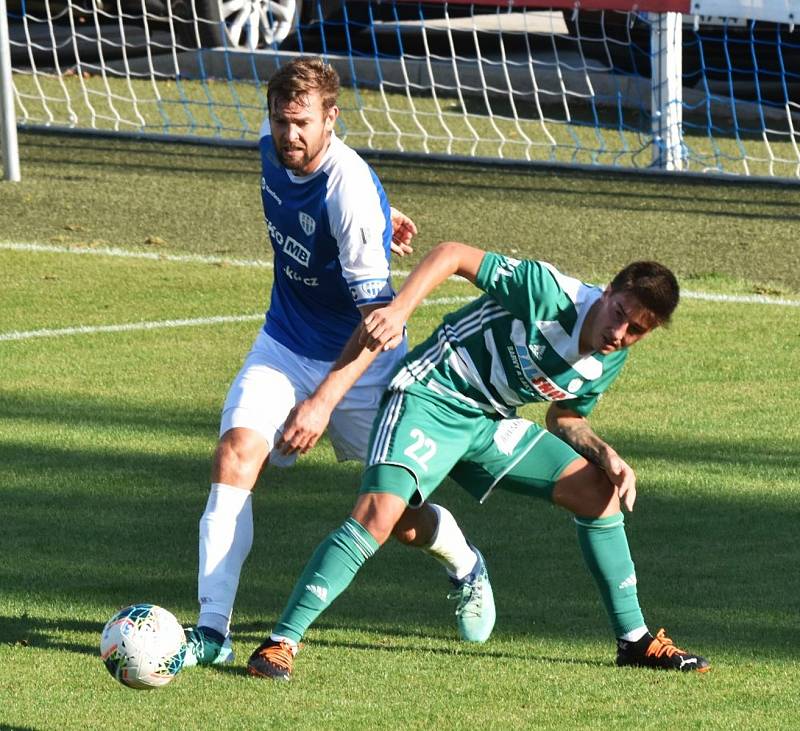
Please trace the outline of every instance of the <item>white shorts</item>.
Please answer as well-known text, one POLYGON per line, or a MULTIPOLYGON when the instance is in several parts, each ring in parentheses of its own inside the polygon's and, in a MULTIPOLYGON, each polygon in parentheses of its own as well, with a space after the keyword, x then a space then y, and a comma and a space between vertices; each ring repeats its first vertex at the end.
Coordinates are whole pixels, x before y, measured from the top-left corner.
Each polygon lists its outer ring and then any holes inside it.
MULTIPOLYGON (((228 392, 221 416, 220 437, 232 428, 241 427, 252 429, 263 436, 271 450, 268 463, 281 467, 290 466, 296 461, 296 455, 286 456, 273 449, 280 435, 286 418, 293 407, 312 393, 330 370, 332 362, 315 360, 296 354, 265 333, 262 328, 228 392)), ((400 360, 405 354, 407 347, 405 341, 401 347, 380 354, 367 371, 345 395, 332 413, 327 432, 339 460, 357 459, 364 462, 373 420, 383 393, 400 360)))

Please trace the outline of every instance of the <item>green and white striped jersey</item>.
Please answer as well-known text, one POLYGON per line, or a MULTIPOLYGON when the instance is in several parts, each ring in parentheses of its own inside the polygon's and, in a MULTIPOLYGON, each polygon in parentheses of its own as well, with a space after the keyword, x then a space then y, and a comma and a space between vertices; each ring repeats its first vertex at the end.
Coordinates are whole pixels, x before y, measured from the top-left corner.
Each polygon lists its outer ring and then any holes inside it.
POLYGON ((476 283, 486 294, 444 318, 443 324, 425 341, 410 352, 390 384, 390 389, 408 391, 427 398, 443 398, 458 404, 460 410, 476 410, 508 417, 522 404, 541 401, 562 401, 564 407, 588 416, 601 395, 615 379, 627 358, 627 348, 605 355, 597 353, 582 356, 579 352, 580 331, 590 307, 602 295, 602 289, 566 276, 547 263, 529 260, 523 261, 488 252, 480 265, 476 283))

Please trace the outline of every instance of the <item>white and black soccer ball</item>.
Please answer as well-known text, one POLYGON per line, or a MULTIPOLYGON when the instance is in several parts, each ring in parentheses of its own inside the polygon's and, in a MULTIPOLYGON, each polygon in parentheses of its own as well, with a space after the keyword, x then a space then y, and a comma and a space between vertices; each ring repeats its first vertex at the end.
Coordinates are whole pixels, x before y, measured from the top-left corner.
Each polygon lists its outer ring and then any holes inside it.
POLYGON ((182 627, 173 614, 158 605, 143 603, 132 605, 118 611, 106 624, 102 632, 100 643, 100 655, 111 675, 124 685, 136 689, 150 689, 160 687, 170 682, 182 667, 186 651, 185 635, 182 627))

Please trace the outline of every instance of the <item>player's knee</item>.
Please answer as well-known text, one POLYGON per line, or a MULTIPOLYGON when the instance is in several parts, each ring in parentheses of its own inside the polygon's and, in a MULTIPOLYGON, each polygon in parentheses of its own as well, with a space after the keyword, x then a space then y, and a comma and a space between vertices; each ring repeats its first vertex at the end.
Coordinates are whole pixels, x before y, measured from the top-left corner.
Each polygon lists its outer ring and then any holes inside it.
POLYGON ((398 541, 406 545, 417 547, 431 545, 436 528, 437 520, 435 512, 426 502, 420 509, 407 508, 395 525, 391 535, 398 541))
POLYGON ((620 508, 619 500, 616 490, 603 470, 594 464, 582 460, 570 466, 562 475, 556 484, 553 494, 553 501, 577 515, 588 517, 599 517, 619 512, 620 508))
POLYGON ((240 487, 251 488, 255 482, 266 458, 267 452, 266 442, 256 433, 249 430, 234 429, 229 431, 220 439, 215 452, 212 467, 213 480, 240 487))
POLYGON ((360 495, 351 516, 361 524, 373 537, 382 546, 393 532, 405 508, 405 504, 399 497, 386 493, 368 493, 360 495))

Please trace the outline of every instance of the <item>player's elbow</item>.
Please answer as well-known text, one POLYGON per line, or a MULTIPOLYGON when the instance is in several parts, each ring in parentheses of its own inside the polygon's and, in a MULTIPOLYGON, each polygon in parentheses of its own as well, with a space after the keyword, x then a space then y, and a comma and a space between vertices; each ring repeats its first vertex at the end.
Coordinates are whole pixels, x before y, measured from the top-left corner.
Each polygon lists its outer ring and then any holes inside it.
POLYGON ((485 252, 482 250, 463 243, 452 241, 443 241, 435 247, 436 254, 447 262, 447 269, 453 273, 474 282, 485 252))
POLYGON ((548 431, 559 436, 560 431, 559 414, 560 409, 553 404, 551 404, 546 413, 545 422, 548 431))

